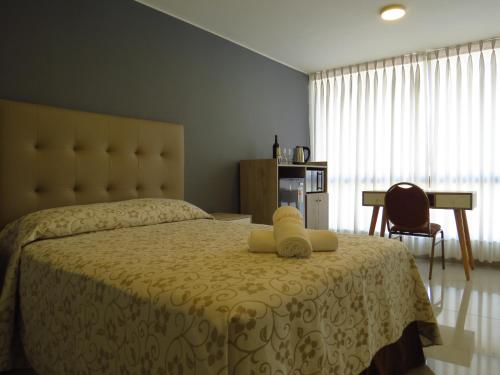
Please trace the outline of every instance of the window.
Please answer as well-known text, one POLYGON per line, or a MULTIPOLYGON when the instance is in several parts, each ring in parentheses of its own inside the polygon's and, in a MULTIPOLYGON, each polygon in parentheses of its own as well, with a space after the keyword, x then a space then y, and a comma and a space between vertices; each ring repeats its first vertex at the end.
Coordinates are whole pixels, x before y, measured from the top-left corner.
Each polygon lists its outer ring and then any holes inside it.
MULTIPOLYGON (((499 55, 500 41, 493 40, 337 69, 310 75, 310 120, 311 142, 314 160, 329 160, 330 222, 335 230, 362 232, 368 230, 371 211, 361 205, 361 190, 386 189, 395 182, 409 181, 431 190, 475 190, 478 194, 477 209, 467 213, 475 257, 485 261, 500 261, 500 141, 500 83, 496 68, 500 66, 499 55)), ((453 213, 449 211, 431 210, 432 220, 442 224, 447 238, 452 238, 449 255, 460 258, 453 213)), ((412 247, 417 252, 428 252, 428 247, 420 245, 416 238, 412 247)))

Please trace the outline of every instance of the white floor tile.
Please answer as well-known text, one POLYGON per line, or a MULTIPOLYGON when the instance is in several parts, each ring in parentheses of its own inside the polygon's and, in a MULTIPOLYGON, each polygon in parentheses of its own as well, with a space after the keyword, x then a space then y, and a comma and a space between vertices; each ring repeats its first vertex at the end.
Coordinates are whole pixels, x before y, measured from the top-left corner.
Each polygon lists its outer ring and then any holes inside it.
POLYGON ((456 375, 496 375, 500 374, 500 268, 485 266, 477 266, 471 274, 471 281, 466 282, 462 265, 460 263, 448 262, 445 271, 441 270, 440 264, 436 261, 433 272, 433 279, 428 281, 428 260, 418 258, 417 263, 431 300, 442 334, 444 345, 426 348, 427 366, 411 371, 408 375, 438 374, 443 375, 451 374, 456 375))

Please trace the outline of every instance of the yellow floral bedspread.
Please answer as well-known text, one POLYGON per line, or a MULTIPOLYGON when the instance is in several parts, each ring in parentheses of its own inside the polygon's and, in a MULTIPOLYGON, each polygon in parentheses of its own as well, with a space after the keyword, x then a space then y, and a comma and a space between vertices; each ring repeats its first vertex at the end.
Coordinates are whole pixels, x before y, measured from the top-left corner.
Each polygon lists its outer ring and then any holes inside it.
POLYGON ((423 345, 439 344, 440 338, 433 312, 412 256, 399 241, 356 235, 339 235, 339 250, 329 253, 314 253, 309 259, 284 259, 272 254, 248 253, 246 239, 252 226, 211 220, 202 210, 181 201, 144 199, 116 203, 53 209, 32 214, 5 229, 0 236, 0 242, 5 275, 0 302, 0 369, 10 368, 12 356, 12 338, 21 335, 26 356, 39 374, 215 374, 358 374, 369 365, 372 358, 379 349, 397 340, 406 326, 418 320, 423 345), (14 316, 18 318, 20 329, 15 329, 14 316), (14 309, 17 292, 19 306, 14 309))

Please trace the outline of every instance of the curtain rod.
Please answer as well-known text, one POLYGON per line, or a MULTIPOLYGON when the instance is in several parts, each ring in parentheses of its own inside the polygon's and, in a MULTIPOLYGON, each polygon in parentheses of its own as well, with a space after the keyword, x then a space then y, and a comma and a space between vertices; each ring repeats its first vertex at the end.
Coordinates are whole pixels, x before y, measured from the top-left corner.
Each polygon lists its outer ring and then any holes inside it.
POLYGON ((448 52, 448 56, 453 56, 463 49, 468 49, 472 52, 478 51, 483 43, 491 43, 490 47, 485 49, 491 49, 494 44, 496 48, 500 47, 500 36, 478 40, 471 42, 458 44, 446 47, 443 47, 407 53, 391 57, 368 61, 369 62, 360 63, 339 67, 332 68, 316 72, 310 74, 310 78, 317 79, 325 78, 322 76, 330 73, 341 72, 356 69, 356 71, 362 71, 370 67, 374 67, 379 65, 383 65, 387 62, 394 62, 399 61, 404 64, 405 59, 410 59, 410 62, 414 57, 418 62, 418 57, 426 56, 430 56, 434 58, 439 57, 440 54, 448 52))
POLYGON ((463 48, 469 46, 478 46, 482 43, 489 42, 498 41, 500 40, 500 36, 496 37, 493 37, 485 39, 478 40, 470 42, 457 44, 450 46, 446 47, 442 47, 431 49, 426 50, 421 52, 422 53, 429 54, 438 51, 444 51, 448 49, 457 48, 463 48))

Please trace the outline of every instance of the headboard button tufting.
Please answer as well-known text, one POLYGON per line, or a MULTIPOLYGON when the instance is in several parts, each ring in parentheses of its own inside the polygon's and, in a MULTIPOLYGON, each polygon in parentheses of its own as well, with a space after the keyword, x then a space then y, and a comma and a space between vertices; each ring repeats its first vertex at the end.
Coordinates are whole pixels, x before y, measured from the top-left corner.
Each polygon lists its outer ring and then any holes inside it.
POLYGON ((169 123, 91 113, 11 101, 0 99, 0 136, 2 144, 9 147, 0 147, 0 230, 8 223, 28 213, 39 209, 63 206, 70 204, 85 204, 132 199, 138 197, 151 198, 155 197, 182 198, 184 190, 184 131, 182 126, 169 123))

